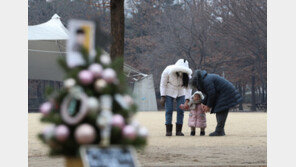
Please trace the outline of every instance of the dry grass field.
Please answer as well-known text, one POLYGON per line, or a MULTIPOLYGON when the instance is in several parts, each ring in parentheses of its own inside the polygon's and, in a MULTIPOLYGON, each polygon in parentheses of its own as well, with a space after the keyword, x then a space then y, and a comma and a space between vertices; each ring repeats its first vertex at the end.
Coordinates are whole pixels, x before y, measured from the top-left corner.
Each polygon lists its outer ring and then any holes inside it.
MULTIPOLYGON (((226 136, 220 137, 210 137, 207 135, 215 129, 216 121, 214 114, 207 114, 207 120, 208 126, 206 129, 206 136, 199 136, 199 131, 197 136, 189 136, 190 129, 187 125, 188 116, 189 112, 185 112, 183 132, 186 136, 182 137, 173 136, 171 137, 165 137, 164 112, 139 112, 136 116, 136 118, 142 125, 147 127, 149 131, 149 139, 147 147, 143 150, 137 150, 137 156, 139 161, 142 166, 149 166, 153 167, 158 166, 240 166, 266 166, 267 162, 267 113, 229 113, 225 129, 226 136)), ((29 148, 28 152, 29 156, 29 167, 62 167, 64 162, 62 157, 49 158, 47 155, 47 147, 40 142, 35 135, 46 125, 39 122, 40 114, 28 114, 29 148)), ((174 122, 176 118, 176 112, 174 112, 174 122)), ((175 134, 175 126, 173 132, 175 134)))

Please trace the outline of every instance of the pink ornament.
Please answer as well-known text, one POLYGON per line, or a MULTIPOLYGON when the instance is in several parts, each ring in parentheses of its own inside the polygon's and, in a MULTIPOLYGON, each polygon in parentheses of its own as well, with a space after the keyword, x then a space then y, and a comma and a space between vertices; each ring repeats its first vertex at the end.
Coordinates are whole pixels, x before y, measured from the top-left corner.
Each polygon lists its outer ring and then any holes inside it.
POLYGON ((67 139, 69 136, 70 132, 67 126, 63 125, 59 125, 55 130, 55 136, 57 140, 62 142, 67 140, 67 139))
POLYGON ((89 68, 89 70, 93 75, 95 78, 98 78, 102 76, 103 68, 100 64, 92 64, 89 68))
POLYGON ((51 112, 52 108, 52 103, 48 102, 43 103, 40 107, 40 111, 43 115, 47 115, 51 112))
POLYGON ((108 68, 104 70, 102 76, 105 81, 106 79, 106 82, 111 83, 116 81, 116 73, 113 69, 109 68, 108 68))
POLYGON ((83 71, 79 72, 78 76, 81 83, 85 85, 87 85, 91 84, 94 78, 92 72, 91 72, 87 70, 81 70, 83 71))
POLYGON ((132 140, 136 138, 136 130, 133 126, 129 125, 128 125, 124 127, 123 132, 123 136, 128 139, 132 140))
POLYGON ((95 140, 96 136, 95 129, 90 125, 85 123, 85 124, 80 125, 75 131, 75 137, 76 141, 80 144, 90 144, 95 140))
POLYGON ((125 124, 124 119, 120 114, 115 114, 112 118, 112 126, 117 127, 122 129, 123 128, 125 124))

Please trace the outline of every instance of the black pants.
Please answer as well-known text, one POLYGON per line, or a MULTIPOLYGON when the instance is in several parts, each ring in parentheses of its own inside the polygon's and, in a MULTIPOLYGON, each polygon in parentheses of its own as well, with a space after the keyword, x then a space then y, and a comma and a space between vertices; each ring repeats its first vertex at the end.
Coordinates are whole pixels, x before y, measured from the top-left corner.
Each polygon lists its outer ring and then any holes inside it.
POLYGON ((216 114, 217 125, 216 128, 216 132, 223 132, 224 134, 224 128, 225 124, 228 114, 229 110, 228 109, 217 113, 216 114))

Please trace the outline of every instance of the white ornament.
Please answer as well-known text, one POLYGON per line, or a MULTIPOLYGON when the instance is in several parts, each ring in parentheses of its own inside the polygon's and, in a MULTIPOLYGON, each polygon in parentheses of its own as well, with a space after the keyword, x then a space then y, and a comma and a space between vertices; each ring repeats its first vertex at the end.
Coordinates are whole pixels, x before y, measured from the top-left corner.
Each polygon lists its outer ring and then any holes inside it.
POLYGON ((139 127, 138 134, 139 136, 145 138, 148 136, 148 132, 147 128, 143 127, 141 127, 140 129, 139 127))
POLYGON ((95 111, 99 110, 99 100, 98 102, 97 98, 93 97, 89 97, 88 100, 88 109, 91 111, 95 111))
POLYGON ((102 79, 97 79, 99 80, 96 80, 95 84, 94 87, 95 85, 95 90, 99 92, 107 86, 107 82, 106 81, 102 79))
POLYGON ((108 54, 105 52, 103 52, 103 53, 100 57, 101 64, 102 63, 106 65, 109 65, 111 63, 111 59, 109 55, 110 54, 108 54))
POLYGON ((45 128, 42 133, 45 140, 47 142, 54 136, 55 128, 55 126, 54 125, 50 125, 46 127, 45 128))
POLYGON ((70 79, 66 79, 64 82, 64 87, 67 89, 69 89, 73 87, 74 85, 75 87, 76 81, 72 78, 68 78, 70 79))
POLYGON ((134 127, 135 129, 139 129, 140 125, 138 121, 137 120, 133 120, 130 125, 134 127))

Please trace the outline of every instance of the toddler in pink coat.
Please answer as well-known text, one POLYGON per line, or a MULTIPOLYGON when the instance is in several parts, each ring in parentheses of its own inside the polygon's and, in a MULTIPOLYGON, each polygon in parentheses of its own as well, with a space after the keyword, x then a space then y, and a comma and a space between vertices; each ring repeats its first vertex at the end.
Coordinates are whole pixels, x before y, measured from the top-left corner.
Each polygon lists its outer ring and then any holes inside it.
POLYGON ((188 126, 191 127, 191 136, 195 136, 195 130, 196 128, 200 128, 200 136, 204 136, 205 135, 206 121, 206 116, 205 112, 202 107, 201 102, 202 101, 204 97, 202 93, 200 91, 196 91, 191 97, 189 103, 188 101, 188 106, 182 105, 179 107, 182 109, 190 109, 189 119, 188 122, 188 126))

